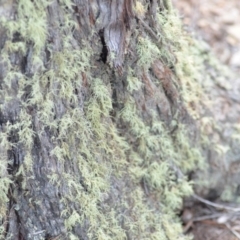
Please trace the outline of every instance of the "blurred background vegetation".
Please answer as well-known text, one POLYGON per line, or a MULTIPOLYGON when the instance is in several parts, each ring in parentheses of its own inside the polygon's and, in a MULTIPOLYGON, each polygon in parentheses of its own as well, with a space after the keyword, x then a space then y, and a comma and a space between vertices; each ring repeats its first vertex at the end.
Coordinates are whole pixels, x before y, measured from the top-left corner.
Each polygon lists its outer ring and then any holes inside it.
MULTIPOLYGON (((225 65, 232 71, 235 76, 229 81, 233 87, 233 91, 237 89, 239 85, 240 79, 239 75, 240 71, 240 0, 231 0, 227 1, 221 0, 205 0, 201 1, 189 0, 173 0, 174 5, 179 12, 183 22, 185 30, 192 34, 196 38, 205 41, 208 46, 210 51, 225 65)), ((208 240, 212 239, 227 240, 232 239, 230 240, 240 239, 240 235, 239 233, 240 227, 239 214, 235 212, 234 217, 230 218, 228 214, 223 210, 218 216, 214 218, 213 210, 210 205, 208 209, 204 209, 200 206, 195 206, 194 212, 186 207, 182 215, 183 221, 186 221, 186 230, 189 231, 189 221, 187 220, 192 214, 201 215, 208 215, 209 218, 199 218, 200 222, 196 221, 194 225, 191 225, 192 232, 194 235, 194 239, 201 240, 203 239, 208 240)), ((228 109, 229 104, 227 99, 219 99, 214 101, 218 104, 218 108, 215 108, 215 115, 221 122, 221 119, 225 119, 224 112, 228 112, 229 108, 228 109), (227 109, 222 112, 223 108, 227 109), (225 107, 221 108, 224 104, 225 107)), ((233 169, 238 169, 235 162, 229 170, 229 175, 235 174, 234 173, 233 169)), ((228 194, 225 190, 224 196, 221 197, 226 199, 228 194)), ((234 106, 235 114, 239 111, 234 106)), ((238 113, 238 117, 240 123, 240 117, 238 113)), ((227 82, 223 85, 227 86, 227 82)), ((227 192, 230 193, 231 189, 227 192)))

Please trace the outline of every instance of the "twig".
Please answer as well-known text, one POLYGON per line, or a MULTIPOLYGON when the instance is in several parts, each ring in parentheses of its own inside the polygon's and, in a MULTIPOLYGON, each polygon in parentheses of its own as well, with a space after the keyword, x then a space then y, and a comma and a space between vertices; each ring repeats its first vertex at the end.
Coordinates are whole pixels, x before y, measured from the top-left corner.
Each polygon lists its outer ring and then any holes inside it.
POLYGON ((208 215, 199 217, 193 218, 193 222, 197 222, 205 220, 217 218, 222 216, 222 214, 221 213, 217 213, 217 214, 208 215))
POLYGON ((235 212, 240 212, 240 208, 236 208, 223 205, 215 203, 214 203, 203 198, 195 194, 193 194, 193 197, 201 202, 202 202, 208 205, 213 206, 213 207, 227 210, 235 212))
POLYGON ((33 233, 34 236, 37 235, 44 233, 46 230, 43 230, 33 233))
POLYGON ((187 233, 190 228, 191 228, 193 224, 193 220, 190 221, 185 225, 183 229, 183 233, 187 233))
POLYGON ((233 229, 231 227, 228 223, 225 224, 226 226, 231 232, 233 234, 240 240, 240 234, 233 229))
POLYGON ((206 220, 213 219, 221 216, 223 214, 213 214, 213 215, 198 217, 194 218, 191 220, 184 226, 183 231, 185 233, 191 228, 194 222, 200 222, 206 220))

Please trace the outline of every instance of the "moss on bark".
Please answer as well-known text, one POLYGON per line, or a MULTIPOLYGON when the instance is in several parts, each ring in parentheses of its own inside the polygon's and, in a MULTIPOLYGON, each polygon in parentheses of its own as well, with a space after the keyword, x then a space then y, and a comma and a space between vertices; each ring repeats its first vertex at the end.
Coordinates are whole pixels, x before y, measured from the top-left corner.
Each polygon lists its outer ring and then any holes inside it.
POLYGON ((181 224, 177 216, 183 197, 192 194, 192 182, 187 179, 187 173, 204 167, 205 162, 201 149, 204 130, 200 129, 196 119, 200 119, 204 96, 201 82, 204 77, 200 74, 204 67, 202 56, 203 52, 195 41, 183 31, 177 16, 168 1, 91 1, 71 0, 51 1, 43 0, 39 1, 19 0, 11 4, 9 16, 2 17, 0 31, 5 34, 1 42, 1 97, 0 126, 1 172, 0 187, 2 194, 0 200, 2 225, 1 229, 2 239, 16 239, 21 236, 25 239, 49 239, 53 237, 64 239, 189 239, 182 234, 181 224))

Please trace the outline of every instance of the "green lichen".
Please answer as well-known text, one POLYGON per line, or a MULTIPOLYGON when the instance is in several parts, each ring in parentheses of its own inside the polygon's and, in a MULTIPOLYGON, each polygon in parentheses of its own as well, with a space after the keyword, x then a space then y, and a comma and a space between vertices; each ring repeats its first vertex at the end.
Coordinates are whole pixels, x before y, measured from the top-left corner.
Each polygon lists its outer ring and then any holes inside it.
MULTIPOLYGON (((168 66, 174 65, 185 104, 191 111, 192 115, 196 116, 197 110, 190 107, 192 103, 198 104, 201 91, 198 81, 199 80, 198 69, 193 66, 192 51, 188 50, 190 44, 186 35, 176 41, 176 35, 182 36, 182 31, 175 14, 160 13, 157 18, 164 31, 157 35, 162 47, 148 36, 139 37, 136 51, 139 57, 136 67, 129 68, 127 79, 126 93, 122 109, 114 109, 112 95, 113 87, 110 83, 110 79, 93 76, 94 67, 90 64, 94 54, 88 41, 83 39, 77 44, 73 44, 73 30, 76 26, 69 9, 73 6, 71 1, 60 1, 63 25, 59 31, 62 49, 54 50, 52 44, 46 44, 48 36, 46 8, 51 1, 29 1, 18 0, 17 21, 1 22, 8 31, 9 40, 4 45, 3 56, 8 72, 4 82, 3 91, 7 93, 4 104, 0 107, 3 112, 9 102, 16 97, 20 102, 21 110, 15 123, 8 123, 0 134, 1 164, 1 216, 4 220, 8 200, 7 193, 12 180, 7 173, 8 159, 7 152, 12 146, 8 138, 11 131, 15 131, 24 153, 24 159, 14 177, 23 176, 22 189, 27 189, 28 179, 31 175, 35 160, 31 154, 35 137, 43 138, 47 128, 52 135, 49 143, 52 147, 47 161, 55 161, 62 175, 53 167, 49 166, 47 178, 59 190, 62 184, 67 189, 62 195, 61 203, 65 206, 60 215, 64 220, 69 239, 79 239, 73 233, 74 227, 89 222, 88 239, 127 239, 127 234, 133 239, 189 239, 182 234, 181 225, 176 214, 181 207, 183 197, 192 194, 192 183, 188 182, 184 176, 178 176, 180 172, 187 173, 203 163, 202 155, 190 141, 185 126, 176 121, 177 129, 173 135, 168 127, 158 116, 155 108, 149 115, 148 121, 144 121, 133 94, 141 94, 144 84, 140 78, 139 70, 148 72, 155 60, 160 59, 168 66), (104 196, 113 194, 114 188, 111 184, 115 181, 123 181, 129 178, 129 184, 135 184, 131 192, 119 191, 122 195, 117 209, 104 203, 104 196), (7 55, 17 53, 27 55, 27 50, 32 47, 31 70, 31 78, 19 73, 20 69, 11 62, 7 55), (50 54, 49 67, 43 66, 43 51, 46 46, 50 54), (11 89, 12 81, 17 79, 19 88, 17 94, 13 96, 11 89), (79 100, 76 91, 87 91, 86 98, 79 100), (21 41, 13 44, 12 40, 15 33, 21 34, 21 41), (35 132, 33 126, 34 120, 40 131, 35 132), (35 121, 28 109, 34 109, 35 121), (119 122, 125 126, 125 132, 121 131, 119 122), (113 121, 112 111, 116 111, 116 116, 113 121), (179 60, 175 65, 175 54, 179 60), (151 204, 152 196, 156 205, 151 204), (26 97, 26 88, 30 92, 26 97), (76 208, 70 203, 75 203, 76 208)), ((170 11, 171 7, 167 1, 163 4, 170 11)))

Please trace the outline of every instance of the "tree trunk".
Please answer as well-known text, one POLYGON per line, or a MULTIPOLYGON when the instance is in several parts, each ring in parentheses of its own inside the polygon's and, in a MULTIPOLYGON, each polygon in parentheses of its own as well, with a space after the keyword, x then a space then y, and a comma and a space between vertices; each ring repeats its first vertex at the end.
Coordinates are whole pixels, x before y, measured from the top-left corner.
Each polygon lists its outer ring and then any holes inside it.
MULTIPOLYGON (((0 198, 1 234, 2 239, 154 239, 188 239, 182 232, 180 221, 177 215, 182 206, 183 197, 193 194, 190 173, 213 174, 221 172, 208 168, 207 161, 226 159, 226 148, 221 147, 220 143, 237 144, 229 141, 229 133, 216 139, 216 133, 222 136, 221 125, 218 131, 212 123, 217 119, 205 93, 213 90, 213 95, 220 96, 229 94, 230 89, 226 89, 225 83, 216 82, 214 74, 219 71, 211 61, 206 47, 190 37, 183 30, 169 0, 52 0, 0 0, 0 47, 1 51, 0 64, 0 159, 1 173, 0 184, 1 194, 0 198), (216 148, 222 155, 216 155, 213 145, 209 144, 208 135, 216 148), (209 84, 203 81, 207 75, 209 84), (205 173, 199 169, 208 169, 205 173)), ((228 126, 231 130, 237 119, 236 113, 228 126)), ((239 151, 235 147, 230 157, 239 156, 239 151)), ((216 185, 209 180, 209 186, 223 185, 218 180, 216 185)), ((227 123, 229 119, 222 119, 222 124, 227 123)), ((229 97, 232 109, 235 105, 229 97)))

